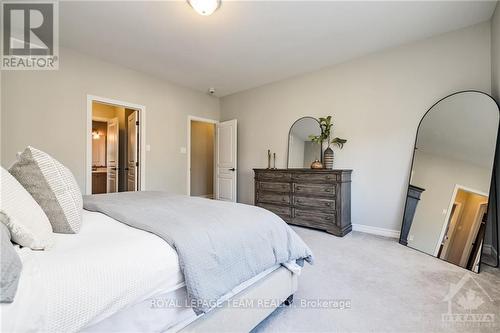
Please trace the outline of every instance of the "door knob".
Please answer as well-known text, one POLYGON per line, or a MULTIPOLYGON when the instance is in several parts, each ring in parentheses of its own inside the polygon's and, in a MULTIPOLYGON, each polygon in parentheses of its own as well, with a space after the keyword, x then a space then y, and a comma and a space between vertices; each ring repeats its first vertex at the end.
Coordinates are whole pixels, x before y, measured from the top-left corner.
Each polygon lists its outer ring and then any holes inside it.
POLYGON ((234 172, 236 169, 234 168, 230 168, 229 170, 234 172))

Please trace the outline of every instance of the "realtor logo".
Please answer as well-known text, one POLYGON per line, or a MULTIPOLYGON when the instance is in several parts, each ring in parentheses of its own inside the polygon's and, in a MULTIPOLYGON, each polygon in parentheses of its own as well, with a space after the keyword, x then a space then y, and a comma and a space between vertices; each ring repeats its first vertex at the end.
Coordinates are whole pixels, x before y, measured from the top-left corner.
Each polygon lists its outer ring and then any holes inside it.
POLYGON ((41 2, 3 1, 1 5, 2 11, 2 20, 1 65, 1 70, 58 70, 58 2, 41 2))
POLYGON ((473 276, 467 272, 457 284, 450 284, 450 290, 442 301, 448 303, 448 311, 442 314, 442 321, 445 326, 474 328, 481 327, 493 327, 497 326, 495 313, 491 313, 484 307, 488 304, 494 305, 494 301, 481 285, 475 280, 473 276))

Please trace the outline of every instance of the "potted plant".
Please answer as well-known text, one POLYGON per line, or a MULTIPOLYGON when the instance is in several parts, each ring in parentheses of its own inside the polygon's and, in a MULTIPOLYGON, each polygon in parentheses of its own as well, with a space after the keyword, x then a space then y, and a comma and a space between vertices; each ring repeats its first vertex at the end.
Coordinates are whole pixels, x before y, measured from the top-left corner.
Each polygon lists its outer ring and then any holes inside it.
POLYGON ((337 137, 331 140, 332 128, 333 125, 332 120, 332 116, 328 116, 319 118, 319 122, 321 130, 321 134, 316 136, 311 134, 309 137, 311 141, 321 144, 326 141, 328 145, 324 152, 323 156, 323 160, 325 168, 329 169, 333 169, 333 162, 334 154, 332 148, 329 146, 332 144, 337 145, 341 150, 347 141, 347 140, 337 137))

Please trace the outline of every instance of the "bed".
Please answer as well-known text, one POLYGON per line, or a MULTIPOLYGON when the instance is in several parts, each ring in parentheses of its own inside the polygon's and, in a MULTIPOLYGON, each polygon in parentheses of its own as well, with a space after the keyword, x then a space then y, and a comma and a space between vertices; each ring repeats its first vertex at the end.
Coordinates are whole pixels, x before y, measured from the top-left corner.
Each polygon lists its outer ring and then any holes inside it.
POLYGON ((81 231, 76 234, 53 234, 56 238, 55 246, 49 251, 36 251, 25 248, 17 249, 23 262, 23 272, 20 279, 17 294, 13 304, 1 304, 2 332, 24 332, 28 331, 67 332, 79 331, 90 332, 147 332, 210 331, 214 332, 249 331, 296 291, 299 269, 294 272, 281 265, 271 267, 233 289, 222 298, 227 301, 207 313, 197 316, 187 301, 186 288, 176 252, 168 243, 154 234, 130 227, 103 214, 84 210, 81 231))
POLYGON ((297 277, 304 262, 313 263, 313 253, 299 236, 278 216, 262 208, 241 204, 192 197, 159 191, 125 192, 83 196, 70 170, 45 152, 28 146, 9 170, 1 169, 0 229, 2 242, 2 265, 2 273, 0 315, 2 332, 108 332, 249 331, 297 290, 297 277))

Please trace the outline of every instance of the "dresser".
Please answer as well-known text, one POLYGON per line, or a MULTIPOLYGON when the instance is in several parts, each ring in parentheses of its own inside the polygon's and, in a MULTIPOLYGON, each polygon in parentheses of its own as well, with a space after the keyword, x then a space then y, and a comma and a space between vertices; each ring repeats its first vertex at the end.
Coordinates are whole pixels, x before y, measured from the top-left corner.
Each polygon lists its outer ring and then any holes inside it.
POLYGON ((351 219, 351 176, 352 170, 300 169, 254 169, 255 177, 255 205, 271 211, 278 215, 290 224, 308 227, 326 231, 337 236, 343 236, 352 230, 351 219))

